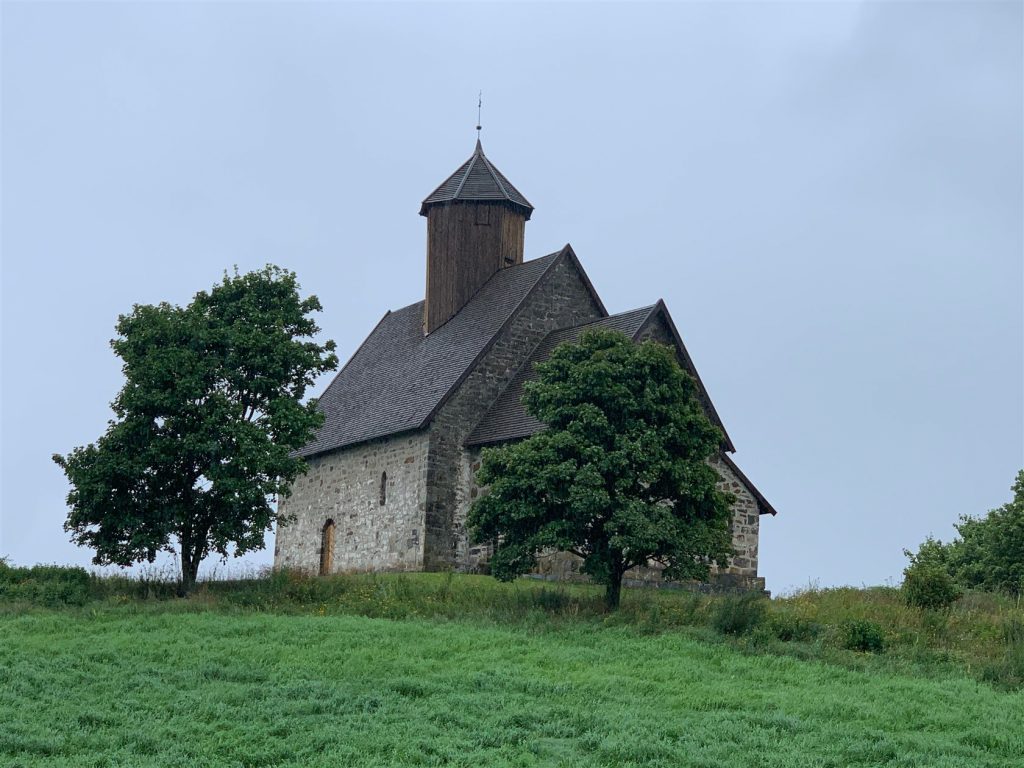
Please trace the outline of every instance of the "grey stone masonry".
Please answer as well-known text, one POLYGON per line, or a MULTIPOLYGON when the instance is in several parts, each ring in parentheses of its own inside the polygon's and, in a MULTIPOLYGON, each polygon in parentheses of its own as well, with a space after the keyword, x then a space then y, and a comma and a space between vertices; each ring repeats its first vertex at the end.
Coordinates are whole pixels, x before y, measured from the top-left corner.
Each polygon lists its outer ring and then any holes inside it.
POLYGON ((603 313, 573 259, 564 254, 548 272, 470 374, 440 410, 429 428, 430 442, 427 481, 425 566, 428 570, 469 567, 468 561, 460 561, 458 551, 467 551, 464 523, 469 490, 464 483, 465 452, 464 441, 541 340, 551 331, 600 318, 603 313))
MULTIPOLYGON (((359 379, 334 403, 340 434, 367 411, 365 397, 380 391, 399 393, 376 404, 403 431, 338 447, 316 442, 308 453, 308 472, 294 482, 291 495, 278 503, 285 520, 277 528, 274 567, 333 572, 442 570, 483 571, 492 552, 490 544, 471 544, 466 525, 468 509, 485 490, 475 483, 482 449, 466 445, 467 439, 552 330, 568 329, 606 317, 606 313, 569 247, 546 258, 501 271, 486 284, 491 287, 486 302, 478 299, 432 335, 421 338, 418 314, 409 329, 394 319, 395 333, 370 335, 378 341, 359 379), (432 411, 408 417, 409 408, 423 406, 419 398, 405 396, 428 390, 436 395, 432 411), (459 349, 462 355, 456 372, 436 363, 459 349), (503 303, 503 312, 497 320, 481 309, 503 303), (440 350, 423 352, 429 340, 447 339, 440 350), (414 360, 418 365, 400 366, 394 361, 414 360), (476 339, 467 353, 466 338, 476 339), (440 369, 450 378, 438 380, 440 369)), ((733 495, 731 528, 735 556, 722 568, 714 568, 709 584, 673 585, 661 579, 661 569, 653 565, 628 572, 625 583, 688 587, 707 591, 764 589, 764 580, 757 576, 759 513, 775 511, 724 454, 712 462, 721 478, 720 487, 733 495)), ((695 372, 665 310, 640 320, 636 338, 674 345, 686 370, 695 372)), ((541 578, 580 579, 579 559, 564 552, 543 556, 536 575, 541 578)), ((719 425, 713 406, 698 380, 701 402, 719 425)), ((410 307, 387 316, 400 319, 410 307)), ((723 450, 731 448, 731 441, 723 434, 723 450)))
MULTIPOLYGON (((670 585, 705 591, 729 591, 764 590, 764 579, 757 574, 758 559, 759 510, 753 496, 719 457, 711 462, 721 478, 717 487, 733 496, 730 526, 735 554, 725 568, 711 567, 711 577, 706 584, 691 583, 670 585)), ((583 580, 587 578, 579 571, 581 560, 577 556, 562 552, 553 552, 540 557, 536 575, 553 580, 583 580)), ((460 494, 459 520, 464 522, 470 505, 485 489, 476 485, 475 472, 479 467, 479 450, 466 451, 463 467, 463 486, 467 492, 460 494)), ((458 547, 460 570, 481 571, 491 552, 489 545, 472 545, 465 535, 458 547)), ((667 586, 671 584, 662 580, 661 566, 652 563, 649 567, 631 569, 625 576, 625 584, 632 585, 667 586)))
POLYGON ((726 573, 746 577, 757 577, 758 564, 759 512, 756 499, 725 463, 719 457, 711 463, 722 478, 717 487, 733 496, 731 527, 734 555, 731 559, 728 566, 722 569, 713 568, 713 573, 726 573))
POLYGON ((279 501, 279 511, 295 518, 277 527, 274 567, 314 571, 319 570, 324 525, 330 520, 335 523, 332 572, 397 570, 419 570, 423 569, 425 501, 428 437, 426 431, 396 435, 308 458, 309 471, 294 482, 291 496, 279 501))
MULTIPOLYGON (((725 568, 712 567, 711 580, 706 588, 710 590, 764 590, 764 580, 757 575, 758 557, 759 513, 756 500, 725 462, 716 457, 711 463, 721 477, 719 488, 733 495, 731 529, 735 554, 725 568)), ((458 570, 481 571, 492 549, 486 545, 472 545, 464 524, 470 505, 485 490, 477 485, 475 475, 479 467, 480 452, 478 448, 462 448, 455 501, 454 529, 456 534, 455 554, 458 570)), ((567 553, 552 553, 540 559, 538 574, 546 578, 571 580, 584 578, 579 572, 580 558, 567 553)), ((634 569, 625 575, 628 584, 662 585, 661 568, 653 564, 649 567, 634 569)), ((673 344, 671 332, 659 316, 639 334, 639 340, 652 340, 669 345, 673 344)))

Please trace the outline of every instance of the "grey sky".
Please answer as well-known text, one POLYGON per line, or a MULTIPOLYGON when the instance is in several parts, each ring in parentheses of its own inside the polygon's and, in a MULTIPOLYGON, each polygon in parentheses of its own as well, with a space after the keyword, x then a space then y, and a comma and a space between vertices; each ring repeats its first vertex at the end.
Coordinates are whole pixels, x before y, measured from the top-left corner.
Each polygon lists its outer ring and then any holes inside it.
POLYGON ((326 307, 320 323, 347 358, 384 312, 423 297, 425 224, 417 204, 472 152, 477 89, 484 89, 483 142, 489 156, 537 208, 527 227, 527 259, 571 243, 612 313, 665 298, 738 450, 734 458, 781 512, 762 522, 761 569, 773 591, 806 584, 875 584, 899 578, 903 550, 931 533, 947 538, 959 513, 981 513, 1003 502, 1024 459, 1024 310, 1021 3, 845 3, 630 5, 30 4, 2 4, 2 511, 0 553, 18 563, 90 561, 63 533, 65 480, 49 457, 99 437, 122 379, 108 344, 117 316, 137 302, 186 302, 235 263, 244 271, 270 261, 292 269, 326 307))

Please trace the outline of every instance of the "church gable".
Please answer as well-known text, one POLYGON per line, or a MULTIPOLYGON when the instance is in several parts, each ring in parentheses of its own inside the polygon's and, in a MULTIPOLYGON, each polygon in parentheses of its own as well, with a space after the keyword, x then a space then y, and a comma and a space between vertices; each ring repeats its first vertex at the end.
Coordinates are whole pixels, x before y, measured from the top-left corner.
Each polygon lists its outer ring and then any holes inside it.
POLYGON ((559 252, 497 272, 462 310, 443 326, 425 336, 422 327, 423 301, 385 315, 318 400, 318 408, 326 417, 314 440, 298 452, 307 457, 392 434, 424 428, 443 402, 463 379, 538 283, 564 252, 559 252))
POLYGON ((427 484, 425 565, 428 569, 458 566, 457 549, 459 542, 465 540, 458 483, 464 450, 463 444, 473 428, 494 403, 543 338, 553 329, 573 326, 602 317, 607 313, 570 247, 566 246, 526 298, 520 304, 506 325, 469 369, 450 397, 443 402, 430 424, 430 465, 428 469, 427 484))
POLYGON ((555 347, 564 342, 576 341, 587 330, 599 329, 618 330, 633 338, 646 323, 655 307, 650 306, 636 310, 553 331, 540 342, 519 370, 511 383, 475 427, 466 441, 466 445, 482 445, 522 438, 533 434, 544 428, 544 424, 527 412, 522 403, 523 388, 527 382, 536 378, 535 364, 548 358, 555 347))
POLYGON ((523 385, 536 377, 535 364, 547 359, 556 346, 562 343, 577 341, 585 331, 597 329, 617 330, 638 341, 652 339, 675 348, 681 365, 696 381, 700 400, 710 420, 721 429, 725 439, 723 448, 730 451, 734 450, 732 443, 663 302, 657 304, 552 332, 539 344, 506 390, 476 426, 466 441, 466 445, 482 445, 526 437, 542 429, 543 424, 527 412, 522 403, 523 385))
POLYGON ((734 453, 735 448, 685 345, 663 300, 659 299, 643 326, 637 333, 634 338, 639 341, 650 339, 674 347, 680 364, 694 380, 697 386, 699 399, 709 420, 721 430, 724 437, 723 449, 734 453))

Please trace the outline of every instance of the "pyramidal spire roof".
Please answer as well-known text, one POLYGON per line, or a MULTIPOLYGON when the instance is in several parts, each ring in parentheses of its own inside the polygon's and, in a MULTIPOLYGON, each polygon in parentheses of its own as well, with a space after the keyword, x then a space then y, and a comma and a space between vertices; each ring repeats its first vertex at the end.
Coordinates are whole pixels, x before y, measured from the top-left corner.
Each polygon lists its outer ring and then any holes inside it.
POLYGON ((534 208, 526 199, 488 159, 484 154, 479 137, 473 155, 424 200, 421 206, 420 214, 426 216, 430 205, 455 202, 504 202, 520 208, 528 221, 534 208))

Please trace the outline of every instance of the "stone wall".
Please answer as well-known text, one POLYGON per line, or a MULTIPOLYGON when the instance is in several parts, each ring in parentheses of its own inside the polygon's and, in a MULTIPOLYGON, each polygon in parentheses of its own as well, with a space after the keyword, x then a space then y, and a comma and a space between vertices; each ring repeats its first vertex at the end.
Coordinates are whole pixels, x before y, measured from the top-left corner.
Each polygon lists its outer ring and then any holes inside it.
POLYGON ((480 572, 485 570, 485 565, 492 552, 492 547, 487 544, 475 544, 469 541, 466 519, 470 506, 486 490, 476 482, 476 473, 480 467, 480 447, 475 446, 462 448, 459 460, 459 483, 457 489, 455 514, 456 546, 455 554, 458 570, 470 572, 480 572))
MULTIPOLYGON (((735 553, 726 568, 712 567, 709 582, 665 582, 661 576, 662 568, 658 564, 632 569, 625 574, 624 583, 630 586, 671 586, 706 592, 724 592, 753 590, 764 591, 764 579, 757 574, 759 515, 755 499, 730 469, 719 457, 711 463, 721 477, 717 487, 734 495, 730 525, 735 553)), ((543 556, 539 561, 537 576, 553 580, 582 580, 588 578, 580 572, 581 559, 572 554, 559 552, 543 556)))
POLYGON ((422 570, 424 563, 424 521, 428 436, 426 431, 393 436, 308 458, 309 471, 294 482, 291 496, 279 502, 279 511, 295 518, 292 522, 278 525, 274 562, 275 567, 292 568, 315 572, 319 570, 323 527, 329 519, 335 522, 332 571, 422 570), (381 505, 382 473, 387 476, 385 500, 381 505))
MULTIPOLYGON (((728 567, 723 569, 713 568, 713 574, 729 574, 746 578, 757 577, 759 521, 759 515, 756 500, 730 469, 720 458, 716 458, 712 463, 722 479, 718 484, 719 488, 732 494, 735 498, 732 508, 733 513, 731 524, 735 554, 728 567)), ((674 338, 663 318, 659 315, 644 328, 639 335, 639 341, 651 340, 674 347, 674 338)))
POLYGON ((550 268, 526 302, 471 373, 437 414, 430 427, 430 456, 427 476, 426 539, 424 562, 427 570, 454 568, 462 570, 472 569, 476 564, 469 552, 464 522, 471 491, 465 483, 467 462, 473 463, 462 443, 542 339, 552 330, 571 326, 599 318, 602 314, 575 266, 567 256, 563 256, 550 268))
MULTIPOLYGON (((722 478, 717 487, 733 495, 731 529, 735 554, 726 568, 712 567, 711 579, 706 583, 687 583, 670 585, 703 591, 764 590, 764 579, 757 576, 758 554, 759 517, 756 500, 725 463, 718 457, 711 463, 722 478)), ((460 570, 478 571, 490 556, 490 546, 473 545, 468 544, 464 523, 470 504, 483 490, 476 484, 475 473, 479 466, 479 448, 462 448, 460 459, 456 500, 455 527, 457 533, 456 558, 460 570)), ((587 578, 579 572, 580 558, 567 553, 552 553, 541 558, 536 576, 558 580, 577 580, 587 578)), ((626 574, 625 583, 635 585, 669 586, 661 577, 661 567, 636 568, 626 574)), ((671 332, 659 316, 639 333, 639 340, 649 339, 670 345, 674 344, 671 332)))
POLYGON ((728 566, 723 569, 714 569, 715 573, 719 572, 746 577, 756 577, 758 564, 759 513, 756 500, 743 484, 721 458, 717 458, 711 463, 722 478, 718 484, 719 489, 726 491, 733 495, 731 530, 735 553, 728 566))

